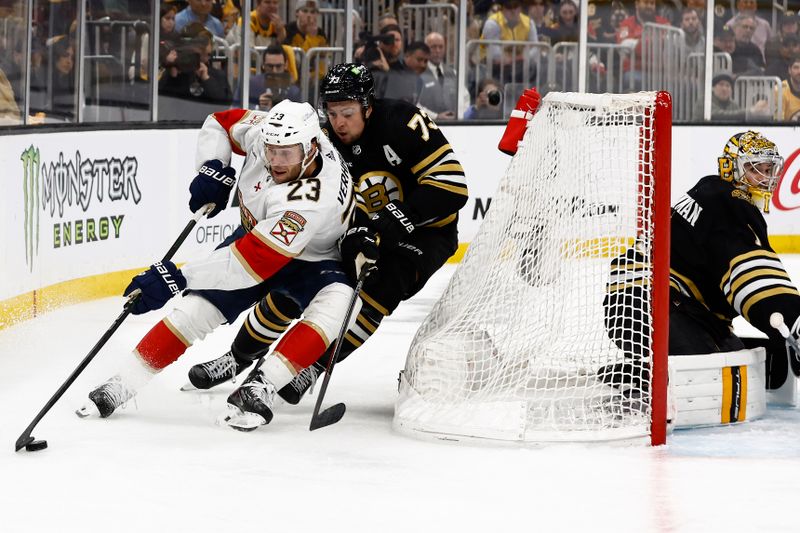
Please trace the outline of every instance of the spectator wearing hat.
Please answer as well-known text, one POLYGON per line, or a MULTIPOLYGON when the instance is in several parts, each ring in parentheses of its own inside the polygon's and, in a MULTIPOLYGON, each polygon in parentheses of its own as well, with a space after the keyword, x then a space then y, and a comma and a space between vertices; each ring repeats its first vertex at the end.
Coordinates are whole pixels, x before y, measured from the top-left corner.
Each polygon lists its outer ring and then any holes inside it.
MULTIPOLYGON (((748 117, 748 111, 737 104, 733 99, 733 86, 734 82, 732 76, 726 73, 721 73, 713 77, 712 84, 711 115, 712 121, 719 122, 744 122, 748 117)), ((768 102, 765 100, 759 100, 749 110, 750 115, 762 116, 766 117, 768 114, 768 102)), ((701 100, 695 106, 693 113, 694 120, 703 121, 703 101, 701 100)))
MULTIPOLYGON (((765 49, 765 60, 768 67, 780 53, 780 49, 784 39, 789 36, 799 37, 798 30, 798 17, 793 12, 779 13, 777 29, 772 38, 767 43, 765 49)), ((780 77, 785 79, 785 73, 781 73, 780 77)))
POLYGON ((791 34, 785 36, 779 45, 776 55, 769 55, 765 75, 778 77, 784 80, 788 78, 788 71, 792 61, 795 56, 800 55, 800 37, 791 34))
POLYGON ((732 30, 724 26, 721 31, 714 33, 713 48, 714 53, 725 52, 732 56, 735 51, 736 45, 735 38, 732 30))
POLYGON ((327 37, 319 26, 319 9, 316 1, 312 0, 298 2, 295 12, 296 19, 287 25, 286 30, 286 37, 283 43, 290 46, 300 48, 307 52, 311 47, 323 47, 328 45, 328 41, 327 37))
POLYGON ((782 91, 784 120, 796 122, 800 121, 800 54, 794 56, 789 66, 787 78, 783 82, 782 91))

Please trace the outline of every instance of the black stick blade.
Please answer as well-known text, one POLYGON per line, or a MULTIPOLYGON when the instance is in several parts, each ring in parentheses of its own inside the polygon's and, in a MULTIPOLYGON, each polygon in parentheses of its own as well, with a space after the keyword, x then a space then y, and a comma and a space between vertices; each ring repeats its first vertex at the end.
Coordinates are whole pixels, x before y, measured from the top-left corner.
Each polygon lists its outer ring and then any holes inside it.
POLYGON ((17 440, 15 446, 15 451, 19 451, 35 440, 33 436, 22 434, 17 440))
POLYGON ((336 423, 344 416, 346 409, 345 403, 338 403, 320 412, 316 417, 312 417, 310 425, 310 432, 336 423))

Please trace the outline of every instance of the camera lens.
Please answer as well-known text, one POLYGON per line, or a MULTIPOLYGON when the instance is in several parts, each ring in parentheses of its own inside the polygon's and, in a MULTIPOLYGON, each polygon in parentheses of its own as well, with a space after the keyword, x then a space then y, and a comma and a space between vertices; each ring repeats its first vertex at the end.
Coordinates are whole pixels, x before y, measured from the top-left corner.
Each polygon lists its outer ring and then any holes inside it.
POLYGON ((487 97, 489 104, 493 106, 497 106, 501 101, 501 93, 497 90, 492 90, 487 93, 487 97))

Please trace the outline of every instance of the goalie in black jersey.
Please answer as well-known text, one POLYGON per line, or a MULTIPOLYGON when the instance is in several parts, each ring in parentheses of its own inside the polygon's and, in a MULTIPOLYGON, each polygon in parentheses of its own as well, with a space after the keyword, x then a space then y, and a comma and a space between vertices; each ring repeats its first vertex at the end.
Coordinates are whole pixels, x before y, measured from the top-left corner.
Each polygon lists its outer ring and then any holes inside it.
MULTIPOLYGON (((360 64, 340 64, 331 68, 320 85, 320 104, 328 120, 323 128, 348 166, 357 188, 357 204, 351 226, 340 242, 343 266, 353 280, 363 267, 370 270, 360 297, 356 320, 347 331, 339 357, 340 361, 361 345, 376 331, 384 317, 390 315, 400 303, 417 293, 434 273, 456 252, 458 245, 457 227, 458 211, 466 204, 468 193, 464 171, 447 140, 434 122, 420 109, 401 100, 374 99, 374 81, 368 69, 360 64)), ((270 345, 263 341, 273 326, 265 320, 258 324, 244 324, 233 344, 231 353, 247 366, 254 354, 265 352, 270 345)), ((297 403, 319 374, 324 371, 331 350, 278 392, 289 403, 297 403)), ((210 387, 231 378, 232 372, 204 380, 210 387)), ((203 365, 197 365, 193 371, 200 371, 203 365)), ((214 368, 210 361, 204 368, 214 368)))
MULTIPOLYGON (((703 354, 733 351, 762 344, 767 350, 767 388, 778 389, 788 376, 787 349, 795 376, 800 374, 797 355, 777 330, 769 324, 772 313, 781 313, 794 339, 800 338, 800 296, 769 241, 766 222, 761 212, 767 211, 784 162, 775 145, 758 132, 748 131, 731 136, 718 160, 719 174, 704 177, 671 207, 669 355, 703 354), (768 336, 766 341, 739 338, 732 332, 732 319, 739 315, 768 336)), ((609 336, 644 373, 648 371, 639 362, 648 348, 643 339, 650 338, 646 311, 629 304, 644 301, 640 296, 647 264, 641 254, 632 249, 613 261, 604 305, 609 336), (637 320, 646 322, 637 337, 626 329, 637 320)), ((610 381, 621 373, 607 370, 605 377, 610 381)))

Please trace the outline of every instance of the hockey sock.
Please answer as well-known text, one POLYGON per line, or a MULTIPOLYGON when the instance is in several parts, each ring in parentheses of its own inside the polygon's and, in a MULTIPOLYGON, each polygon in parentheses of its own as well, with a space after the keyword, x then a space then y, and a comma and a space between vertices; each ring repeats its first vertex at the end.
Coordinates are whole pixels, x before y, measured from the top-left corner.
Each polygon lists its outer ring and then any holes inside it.
POLYGON ((325 352, 330 343, 319 330, 310 323, 303 321, 296 324, 284 335, 276 346, 273 353, 280 355, 293 366, 296 373, 316 362, 325 352))
POLYGON ((173 325, 167 317, 156 324, 137 345, 134 351, 153 371, 159 371, 179 358, 191 344, 173 325))
POLYGON ((300 317, 301 311, 298 305, 292 300, 280 293, 270 293, 257 304, 250 312, 232 344, 232 352, 237 361, 252 361, 267 352, 272 344, 285 332, 293 320, 300 317))
MULTIPOLYGON (((356 320, 346 333, 342 345, 337 361, 337 363, 342 361, 365 342, 377 329, 384 317, 383 314, 366 300, 362 300, 362 307, 360 312, 357 316, 356 320)), ((318 362, 323 368, 327 366, 329 358, 333 355, 331 350, 328 350, 318 362)))

